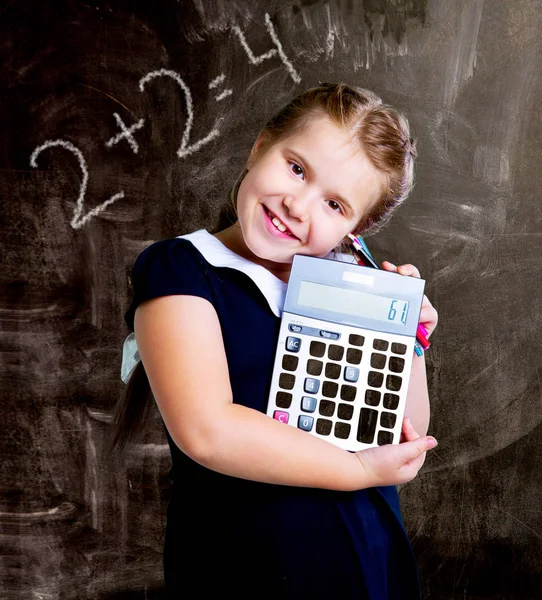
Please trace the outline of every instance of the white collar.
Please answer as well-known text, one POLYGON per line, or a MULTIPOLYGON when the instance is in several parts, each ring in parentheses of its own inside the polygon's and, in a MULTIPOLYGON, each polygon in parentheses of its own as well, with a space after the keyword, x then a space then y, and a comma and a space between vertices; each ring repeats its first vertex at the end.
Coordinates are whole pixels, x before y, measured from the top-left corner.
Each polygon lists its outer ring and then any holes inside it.
POLYGON ((191 242, 211 265, 218 267, 228 267, 243 272, 250 277, 260 290, 265 298, 271 310, 277 317, 281 317, 286 292, 287 284, 278 278, 262 266, 245 259, 228 248, 217 238, 203 228, 194 232, 177 237, 191 242))

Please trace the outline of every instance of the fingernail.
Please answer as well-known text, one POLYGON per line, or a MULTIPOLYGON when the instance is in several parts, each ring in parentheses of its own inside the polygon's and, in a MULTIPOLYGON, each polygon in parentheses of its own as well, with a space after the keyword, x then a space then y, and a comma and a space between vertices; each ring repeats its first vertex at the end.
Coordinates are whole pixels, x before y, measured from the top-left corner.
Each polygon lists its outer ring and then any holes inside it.
POLYGON ((437 440, 434 438, 430 437, 428 440, 427 445, 429 449, 431 449, 437 446, 438 444, 437 440))

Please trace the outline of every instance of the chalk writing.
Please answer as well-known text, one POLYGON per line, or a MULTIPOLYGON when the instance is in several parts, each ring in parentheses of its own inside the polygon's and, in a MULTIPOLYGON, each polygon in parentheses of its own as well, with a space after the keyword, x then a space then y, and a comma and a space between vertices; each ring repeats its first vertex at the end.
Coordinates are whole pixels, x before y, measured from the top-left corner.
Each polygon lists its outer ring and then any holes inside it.
POLYGON ((58 146, 62 147, 76 155, 83 174, 83 179, 80 186, 79 194, 73 216, 70 225, 75 229, 79 229, 88 221, 101 212, 109 205, 124 197, 124 192, 122 191, 114 195, 110 198, 84 215, 82 215, 85 194, 87 189, 89 174, 84 157, 81 151, 69 141, 59 139, 57 140, 49 140, 35 149, 32 154, 30 160, 30 165, 37 169, 37 157, 45 149, 58 146))
POLYGON ((298 72, 296 71, 286 55, 279 40, 271 20, 270 16, 267 12, 265 15, 266 27, 272 40, 276 47, 259 56, 255 56, 249 46, 241 29, 237 26, 232 26, 232 29, 237 36, 251 63, 257 65, 264 61, 273 57, 278 54, 280 59, 286 67, 295 83, 301 83, 301 78, 298 72))
POLYGON ((140 119, 137 123, 128 128, 126 126, 118 113, 113 113, 114 116, 118 124, 122 131, 118 134, 107 141, 105 145, 109 148, 123 139, 127 139, 134 153, 137 154, 139 147, 133 135, 133 132, 143 127, 144 123, 144 119, 140 119))
MULTIPOLYGON (((222 74, 212 80, 208 87, 209 89, 213 89, 222 83, 225 79, 225 75, 222 74)), ((234 92, 230 89, 227 89, 220 94, 215 97, 215 101, 220 101, 225 98, 231 95, 234 92)))
POLYGON ((174 71, 165 69, 160 69, 155 71, 150 72, 139 80, 139 88, 142 93, 145 88, 145 84, 157 77, 167 76, 173 79, 182 89, 185 95, 186 105, 188 118, 183 133, 181 145, 177 152, 178 158, 183 158, 195 152, 215 138, 219 136, 220 132, 215 126, 208 135, 191 145, 188 144, 190 133, 193 123, 194 116, 192 95, 189 88, 178 73, 174 71))

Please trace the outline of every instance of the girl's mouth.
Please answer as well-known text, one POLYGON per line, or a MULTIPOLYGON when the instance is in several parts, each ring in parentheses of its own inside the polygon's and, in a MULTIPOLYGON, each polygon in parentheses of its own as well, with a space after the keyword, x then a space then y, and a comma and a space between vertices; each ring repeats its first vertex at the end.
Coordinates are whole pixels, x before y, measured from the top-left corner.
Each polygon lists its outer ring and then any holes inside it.
POLYGON ((269 229, 276 235, 278 234, 280 237, 292 239, 297 239, 280 221, 265 205, 262 205, 266 218, 266 223, 269 229))

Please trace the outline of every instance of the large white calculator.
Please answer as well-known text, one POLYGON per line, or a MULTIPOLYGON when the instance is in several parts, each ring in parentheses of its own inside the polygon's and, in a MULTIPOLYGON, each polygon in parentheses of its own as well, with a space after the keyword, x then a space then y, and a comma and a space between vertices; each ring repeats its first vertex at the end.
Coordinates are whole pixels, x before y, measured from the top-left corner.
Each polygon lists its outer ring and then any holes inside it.
POLYGON ((295 254, 293 261, 282 314, 267 411, 268 415, 290 426, 297 427, 350 451, 399 442, 425 281, 421 279, 334 260, 295 254))

